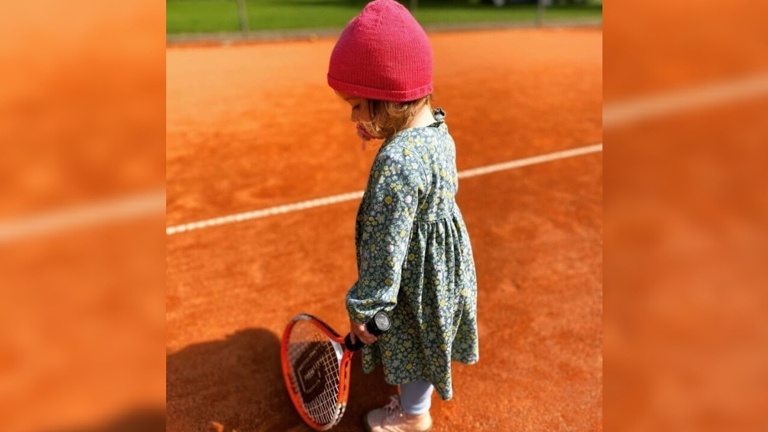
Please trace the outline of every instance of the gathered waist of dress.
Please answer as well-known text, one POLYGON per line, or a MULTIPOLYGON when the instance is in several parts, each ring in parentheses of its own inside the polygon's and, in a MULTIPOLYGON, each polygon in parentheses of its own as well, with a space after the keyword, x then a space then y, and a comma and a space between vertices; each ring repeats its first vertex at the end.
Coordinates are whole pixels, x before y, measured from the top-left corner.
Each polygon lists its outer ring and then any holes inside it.
POLYGON ((443 220, 451 220, 456 216, 457 212, 457 207, 454 201, 449 207, 445 209, 441 212, 435 214, 423 215, 416 218, 416 223, 432 223, 443 220))

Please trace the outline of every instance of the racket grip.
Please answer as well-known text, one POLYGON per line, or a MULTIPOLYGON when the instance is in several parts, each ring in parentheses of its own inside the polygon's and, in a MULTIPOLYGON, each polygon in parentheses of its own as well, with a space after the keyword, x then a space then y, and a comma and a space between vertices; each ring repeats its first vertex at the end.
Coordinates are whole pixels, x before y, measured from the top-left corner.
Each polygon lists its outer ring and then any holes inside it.
MULTIPOLYGON (((366 328, 368 332, 375 336, 379 336, 390 329, 391 325, 391 321, 388 315, 383 311, 378 311, 371 320, 366 323, 366 328)), ((345 337, 344 341, 347 349, 351 351, 357 351, 362 348, 365 344, 358 339, 354 345, 351 340, 351 333, 345 337)))

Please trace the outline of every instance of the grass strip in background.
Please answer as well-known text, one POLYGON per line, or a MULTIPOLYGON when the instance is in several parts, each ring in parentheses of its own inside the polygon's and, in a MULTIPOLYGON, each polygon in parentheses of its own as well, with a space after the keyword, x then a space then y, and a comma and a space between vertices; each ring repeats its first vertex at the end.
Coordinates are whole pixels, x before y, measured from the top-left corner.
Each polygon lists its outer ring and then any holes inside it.
MULTIPOLYGON (((249 31, 265 30, 341 28, 364 7, 367 1, 363 0, 246 0, 249 31)), ((477 0, 419 0, 415 15, 418 21, 424 25, 435 24, 453 24, 486 22, 533 23, 536 18, 536 4, 510 4, 500 7, 477 0)), ((239 32, 238 4, 236 0, 166 0, 166 34, 239 32)), ((602 1, 591 0, 576 4, 555 4, 545 9, 544 22, 557 21, 599 20, 602 16, 602 1)), ((411 5, 410 0, 400 1, 407 6, 411 5)))

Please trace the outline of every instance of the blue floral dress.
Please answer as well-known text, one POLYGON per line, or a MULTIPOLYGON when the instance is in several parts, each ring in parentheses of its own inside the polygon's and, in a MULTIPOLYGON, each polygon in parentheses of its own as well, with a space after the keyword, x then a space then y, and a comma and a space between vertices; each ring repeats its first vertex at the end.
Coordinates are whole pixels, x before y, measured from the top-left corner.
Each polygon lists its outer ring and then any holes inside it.
POLYGON ((431 126, 403 130, 384 142, 373 163, 367 187, 358 210, 355 234, 359 280, 347 292, 346 303, 350 318, 359 323, 366 323, 379 310, 386 310, 392 319, 392 328, 363 350, 363 370, 368 373, 382 363, 386 382, 395 385, 418 380, 431 382, 443 400, 452 398, 451 360, 472 364, 479 360, 476 305, 477 291, 476 275, 471 246, 464 222, 455 200, 458 184, 454 142, 443 119, 445 114, 439 108, 433 112, 437 121, 431 126))

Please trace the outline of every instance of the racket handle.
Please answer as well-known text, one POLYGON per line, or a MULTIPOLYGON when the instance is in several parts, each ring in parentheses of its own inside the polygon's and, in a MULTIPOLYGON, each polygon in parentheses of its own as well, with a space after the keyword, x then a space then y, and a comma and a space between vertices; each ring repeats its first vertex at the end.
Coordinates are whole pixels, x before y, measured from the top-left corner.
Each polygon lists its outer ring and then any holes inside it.
MULTIPOLYGON (((390 329, 391 325, 391 321, 388 315, 383 311, 378 311, 371 320, 366 323, 366 328, 368 332, 375 336, 379 336, 390 329)), ((362 348, 365 344, 358 339, 354 345, 351 340, 351 333, 345 337, 344 341, 347 349, 351 351, 357 351, 362 348)))

